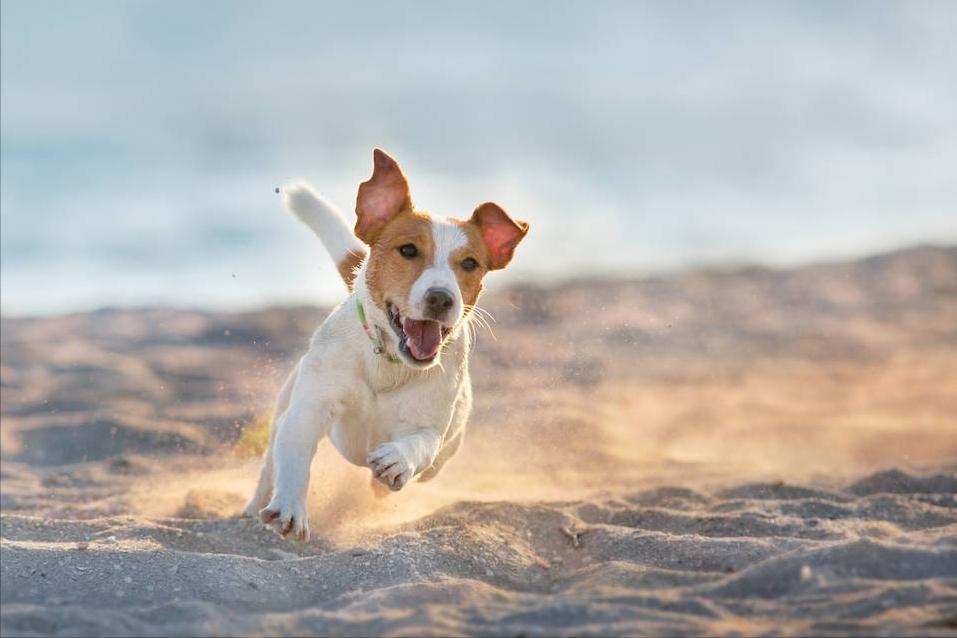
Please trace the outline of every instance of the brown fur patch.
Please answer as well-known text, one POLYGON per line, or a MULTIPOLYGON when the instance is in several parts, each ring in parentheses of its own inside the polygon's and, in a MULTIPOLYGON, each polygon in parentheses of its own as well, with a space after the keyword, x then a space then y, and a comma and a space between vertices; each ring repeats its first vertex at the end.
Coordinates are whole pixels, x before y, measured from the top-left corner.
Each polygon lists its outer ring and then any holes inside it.
POLYGON ((350 291, 352 291, 354 282, 356 275, 356 270, 361 264, 365 256, 365 252, 353 251, 349 251, 345 257, 336 264, 338 272, 350 291))
POLYGON ((483 278, 488 270, 489 257, 488 250, 482 238, 481 232, 477 225, 470 221, 452 220, 465 233, 468 245, 455 251, 451 257, 451 266, 456 276, 467 312, 476 304, 483 289, 483 278), (463 261, 469 257, 473 258, 480 264, 471 272, 465 270, 461 265, 463 261))
POLYGON ((387 300, 393 302, 404 316, 410 312, 409 293, 414 283, 432 260, 435 248, 432 234, 430 217, 425 214, 406 210, 395 217, 383 227, 372 244, 366 274, 367 287, 375 304, 385 311, 387 300), (411 243, 418 248, 418 255, 410 259, 403 256, 399 251, 399 247, 411 243))

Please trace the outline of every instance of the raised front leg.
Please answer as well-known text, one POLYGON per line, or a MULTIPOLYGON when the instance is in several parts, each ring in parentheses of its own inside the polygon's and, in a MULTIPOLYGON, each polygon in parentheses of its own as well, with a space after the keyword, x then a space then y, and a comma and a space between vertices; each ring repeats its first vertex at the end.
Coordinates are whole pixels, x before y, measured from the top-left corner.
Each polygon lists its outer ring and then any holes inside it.
POLYGON ((310 467, 319 441, 329 430, 335 415, 330 406, 334 403, 332 398, 323 395, 322 386, 316 382, 315 374, 304 366, 294 386, 288 409, 277 421, 272 449, 273 488, 271 501, 260 511, 260 519, 267 524, 276 523, 282 536, 292 534, 297 540, 304 541, 309 539, 308 515, 306 509, 306 498, 310 476, 310 467))
POLYGON ((394 491, 401 490, 416 474, 430 467, 438 454, 442 440, 441 435, 432 429, 422 429, 398 437, 379 446, 368 455, 367 461, 377 479, 394 491))

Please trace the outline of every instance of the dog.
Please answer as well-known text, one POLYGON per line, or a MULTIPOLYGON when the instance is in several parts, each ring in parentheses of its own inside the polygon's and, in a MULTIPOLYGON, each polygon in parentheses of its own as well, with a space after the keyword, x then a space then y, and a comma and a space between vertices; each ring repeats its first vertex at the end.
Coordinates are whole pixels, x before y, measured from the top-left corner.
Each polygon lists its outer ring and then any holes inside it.
POLYGON ((306 500, 312 460, 321 437, 328 436, 340 453, 353 464, 371 469, 375 480, 398 492, 414 478, 422 482, 433 478, 461 446, 472 403, 468 359, 473 342, 467 325, 474 316, 485 273, 506 267, 530 226, 512 218, 498 205, 489 201, 478 206, 467 220, 434 217, 414 208, 407 180, 396 161, 380 149, 373 150, 373 175, 358 187, 354 233, 337 209, 303 183, 292 183, 283 190, 284 205, 316 233, 332 257, 351 294, 314 332, 308 351, 298 362, 279 394, 257 488, 243 512, 302 542, 310 537, 306 500))

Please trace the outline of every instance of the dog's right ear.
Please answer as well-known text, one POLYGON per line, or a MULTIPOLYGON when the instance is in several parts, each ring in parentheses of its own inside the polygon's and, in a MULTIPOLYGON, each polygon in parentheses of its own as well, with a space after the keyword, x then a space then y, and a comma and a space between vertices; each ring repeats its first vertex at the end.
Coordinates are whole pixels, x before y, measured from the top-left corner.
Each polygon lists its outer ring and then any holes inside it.
POLYGON ((357 220, 354 233, 364 242, 371 245, 383 227, 403 210, 412 210, 412 205, 408 184, 397 162, 382 150, 377 148, 373 152, 373 173, 369 180, 360 184, 358 191, 356 206, 357 220))

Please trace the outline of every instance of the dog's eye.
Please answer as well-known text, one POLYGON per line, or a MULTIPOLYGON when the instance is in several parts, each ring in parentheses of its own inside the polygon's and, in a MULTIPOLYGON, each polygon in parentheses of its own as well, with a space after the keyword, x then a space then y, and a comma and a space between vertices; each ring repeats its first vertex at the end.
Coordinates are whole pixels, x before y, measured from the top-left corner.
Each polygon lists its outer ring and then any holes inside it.
POLYGON ((414 258, 418 255, 418 251, 417 247, 412 243, 401 245, 398 249, 402 256, 408 259, 414 258))
POLYGON ((468 257, 461 262, 461 266, 465 271, 470 272, 474 270, 478 267, 478 262, 474 258, 468 257))

